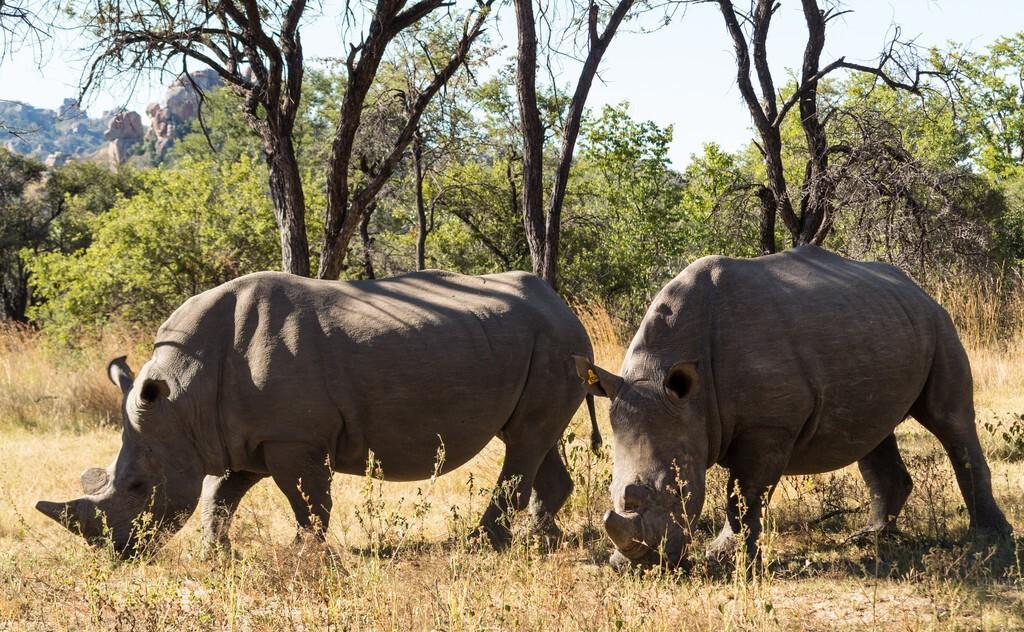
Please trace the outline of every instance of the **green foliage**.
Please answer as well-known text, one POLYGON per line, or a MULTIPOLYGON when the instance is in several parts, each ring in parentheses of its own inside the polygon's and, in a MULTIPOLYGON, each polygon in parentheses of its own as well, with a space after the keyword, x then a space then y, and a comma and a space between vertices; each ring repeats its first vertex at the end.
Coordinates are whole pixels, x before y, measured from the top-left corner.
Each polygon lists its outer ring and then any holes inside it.
POLYGON ((50 173, 45 185, 45 199, 54 212, 55 218, 50 224, 45 247, 33 249, 69 253, 87 247, 92 239, 88 220, 109 210, 118 202, 135 194, 144 183, 138 172, 127 167, 115 172, 100 164, 84 162, 70 162, 50 173))
POLYGON ((672 137, 672 128, 661 128, 651 121, 639 122, 629 118, 627 104, 604 108, 589 120, 583 134, 580 154, 571 177, 572 199, 567 201, 563 239, 563 287, 565 292, 579 299, 594 297, 614 305, 621 314, 628 307, 634 310, 648 299, 652 288, 670 278, 685 265, 691 242, 686 235, 690 228, 687 215, 682 205, 684 183, 670 167, 667 153, 672 137))
POLYGON ((436 226, 430 235, 430 265, 477 274, 489 273, 512 269, 529 269, 529 256, 519 203, 521 182, 511 163, 496 160, 489 163, 469 161, 450 166, 441 173, 435 185, 438 197, 436 226))
POLYGON ((1024 31, 1011 36, 1000 38, 984 53, 972 53, 962 50, 953 50, 952 59, 958 71, 958 87, 963 94, 960 104, 964 121, 973 137, 976 159, 979 165, 998 177, 1020 169, 1024 158, 1024 87, 1021 80, 1024 63, 1024 31))
POLYGON ((191 122, 191 131, 174 144, 169 151, 169 159, 172 163, 184 158, 201 161, 212 159, 222 163, 235 163, 244 156, 255 160, 260 154, 261 148, 259 140, 250 130, 243 115, 243 99, 222 86, 205 92, 201 110, 203 119, 196 118, 191 122))
POLYGON ((55 252, 28 256, 33 286, 45 301, 33 309, 31 315, 66 340, 112 320, 151 324, 165 319, 184 299, 240 275, 274 267, 278 257, 275 223, 265 189, 265 170, 244 155, 234 164, 221 165, 184 158, 175 167, 153 170, 143 175, 139 195, 118 201, 110 211, 87 220, 93 237, 89 247, 70 254, 55 252))
POLYGON ((38 187, 45 171, 44 165, 30 158, 22 157, 0 147, 0 300, 0 314, 4 318, 23 319, 27 301, 27 294, 25 286, 25 273, 18 253, 22 248, 30 246, 45 238, 47 218, 43 205, 27 196, 27 191, 32 187, 38 187))
POLYGON ((137 184, 134 174, 128 170, 121 174, 113 173, 104 167, 89 163, 72 162, 52 170, 31 159, 18 156, 0 148, 0 271, 0 313, 4 318, 23 320, 33 298, 29 290, 29 272, 24 263, 22 253, 67 252, 86 246, 90 239, 87 219, 110 208, 117 199, 131 195, 137 184))
MULTIPOLYGON (((209 138, 198 125, 172 150, 168 167, 148 172, 111 173, 102 167, 76 163, 47 174, 28 163, 7 165, 2 226, 9 270, 26 258, 20 278, 37 274, 35 318, 65 336, 113 318, 152 324, 166 317, 183 299, 214 284, 252 270, 277 267, 277 233, 267 197, 263 148, 246 124, 241 100, 227 88, 208 92, 203 110, 209 138), (15 226, 35 226, 32 239, 10 237, 15 226)), ((933 92, 920 96, 892 90, 861 74, 821 83, 818 95, 832 151, 829 163, 835 224, 826 246, 854 257, 888 259, 918 274, 955 267, 1016 264, 1024 260, 1024 169, 1021 165, 1024 99, 1017 81, 1024 48, 1024 33, 1000 40, 984 54, 957 53, 963 98, 952 102, 933 92)), ((732 153, 712 143, 680 167, 667 160, 673 129, 630 117, 628 103, 591 110, 585 118, 565 200, 561 238, 560 289, 572 302, 602 302, 627 325, 639 319, 652 294, 695 258, 711 254, 749 257, 757 254, 763 160, 754 143, 732 153)), ((531 267, 522 220, 521 140, 511 66, 479 84, 461 72, 427 110, 419 124, 427 266, 478 274, 531 267)), ((377 199, 365 235, 353 238, 344 277, 384 276, 415 269, 419 223, 413 154, 408 151, 377 199)), ((314 249, 320 242, 326 186, 325 167, 346 79, 342 67, 307 71, 294 140, 306 197, 309 240, 314 249)), ((367 100, 350 179, 359 183, 373 170, 404 123, 408 101, 428 65, 425 50, 412 40, 384 63, 367 100)), ((786 178, 797 207, 805 188, 806 146, 795 110, 782 127, 786 178)), ((549 136, 559 130, 565 94, 541 87, 541 117, 549 136)), ((445 58, 449 33, 428 30, 419 33, 433 60, 445 58)), ((545 180, 553 180, 557 143, 548 143, 545 180)), ((789 232, 778 222, 777 245, 789 246, 789 232)))

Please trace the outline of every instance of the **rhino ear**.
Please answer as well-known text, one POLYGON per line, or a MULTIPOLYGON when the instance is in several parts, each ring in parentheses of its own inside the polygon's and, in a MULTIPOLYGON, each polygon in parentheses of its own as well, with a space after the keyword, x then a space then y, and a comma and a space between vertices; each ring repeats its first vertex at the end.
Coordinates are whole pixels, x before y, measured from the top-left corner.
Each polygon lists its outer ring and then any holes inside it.
POLYGON ((120 389, 125 397, 131 389, 134 381, 134 375, 126 361, 126 356, 121 356, 112 360, 108 363, 107 372, 109 379, 120 389))
POLYGON ((82 488, 84 493, 88 495, 95 495, 109 484, 109 475, 106 469, 93 467, 88 469, 83 472, 80 478, 82 488))
POLYGON ((699 390, 700 384, 700 380, 697 362, 678 362, 671 367, 667 373, 663 383, 666 390, 671 396, 681 400, 686 398, 694 394, 699 390))
POLYGON ((577 374, 583 382, 584 388, 589 394, 614 399, 620 389, 623 382, 622 378, 595 365, 586 357, 578 355, 571 356, 575 362, 577 374))

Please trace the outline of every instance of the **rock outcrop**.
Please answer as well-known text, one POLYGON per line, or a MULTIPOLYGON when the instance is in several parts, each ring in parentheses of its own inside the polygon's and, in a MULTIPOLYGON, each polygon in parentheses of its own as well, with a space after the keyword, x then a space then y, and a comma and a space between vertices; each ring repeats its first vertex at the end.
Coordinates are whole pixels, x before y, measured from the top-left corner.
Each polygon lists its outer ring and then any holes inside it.
POLYGON ((157 158, 162 158, 170 146, 189 131, 192 121, 197 117, 200 104, 200 99, 197 89, 204 92, 222 84, 220 77, 213 70, 204 70, 189 74, 192 78, 181 76, 166 90, 163 106, 159 103, 151 103, 146 107, 146 112, 150 119, 150 126, 146 137, 154 141, 157 158))
POLYGON ((0 144, 12 151, 42 160, 51 154, 60 153, 79 158, 88 156, 103 146, 104 119, 91 119, 81 110, 75 99, 66 99, 57 111, 14 101, 0 100, 0 144))
POLYGON ((108 143, 107 149, 109 162, 114 166, 122 164, 127 160, 131 148, 141 142, 144 137, 144 131, 140 115, 133 111, 124 111, 116 114, 108 120, 104 136, 108 143))
POLYGON ((149 120, 149 129, 144 128, 142 117, 137 112, 120 110, 106 112, 97 118, 90 118, 81 108, 76 99, 68 98, 55 110, 35 107, 25 103, 0 99, 0 144, 17 153, 31 156, 55 165, 71 160, 88 160, 103 161, 115 166, 122 164, 135 154, 140 154, 142 140, 152 140, 156 155, 135 156, 135 160, 145 162, 162 160, 168 148, 190 130, 192 122, 197 116, 201 101, 197 90, 205 92, 221 84, 220 78, 213 70, 202 70, 177 78, 168 88, 161 103, 150 103, 146 110, 149 120))

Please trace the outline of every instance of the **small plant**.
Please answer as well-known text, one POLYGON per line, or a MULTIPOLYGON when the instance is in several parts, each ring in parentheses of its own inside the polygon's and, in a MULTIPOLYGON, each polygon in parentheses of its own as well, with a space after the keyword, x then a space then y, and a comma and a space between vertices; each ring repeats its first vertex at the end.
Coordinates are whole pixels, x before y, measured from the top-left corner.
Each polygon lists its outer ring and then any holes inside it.
POLYGON ((1002 418, 984 422, 982 425, 983 429, 995 438, 1000 439, 990 450, 991 457, 1009 462, 1018 462, 1024 460, 1024 414, 1011 414, 1002 418))

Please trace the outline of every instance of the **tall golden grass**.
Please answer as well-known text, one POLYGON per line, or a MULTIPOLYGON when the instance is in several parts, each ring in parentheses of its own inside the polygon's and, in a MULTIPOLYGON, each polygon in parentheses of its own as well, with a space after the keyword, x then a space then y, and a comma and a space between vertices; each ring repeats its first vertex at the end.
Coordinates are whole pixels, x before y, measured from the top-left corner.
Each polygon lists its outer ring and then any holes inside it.
POLYGON ((111 388, 105 370, 110 359, 127 354, 139 366, 146 358, 147 350, 151 348, 151 340, 146 340, 139 330, 125 327, 100 332, 80 346, 71 347, 51 341, 43 334, 27 326, 0 322, 0 427, 13 425, 33 428, 86 429, 120 420, 120 403, 118 390, 111 388))
POLYGON ((949 313, 970 356, 978 404, 991 407, 996 399, 1018 408, 1024 401, 1024 280, 1017 275, 1004 272, 992 276, 974 275, 949 275, 930 288, 931 294, 949 313))

